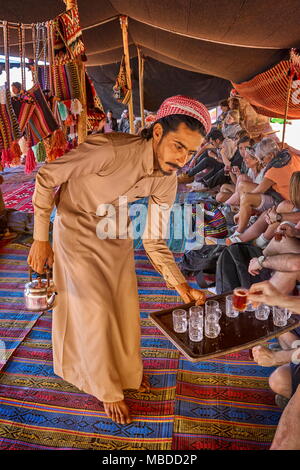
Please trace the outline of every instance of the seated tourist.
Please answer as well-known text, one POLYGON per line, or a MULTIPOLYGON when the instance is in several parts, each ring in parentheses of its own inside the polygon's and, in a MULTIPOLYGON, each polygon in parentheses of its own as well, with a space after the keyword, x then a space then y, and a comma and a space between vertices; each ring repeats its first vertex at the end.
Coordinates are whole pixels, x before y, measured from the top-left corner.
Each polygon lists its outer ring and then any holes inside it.
POLYGON ((195 176, 193 175, 189 175, 189 171, 193 169, 199 162, 200 164, 200 159, 205 157, 208 156, 207 150, 212 148, 212 144, 209 142, 209 138, 206 136, 203 141, 203 142, 195 155, 191 159, 184 167, 177 171, 178 179, 178 183, 192 183, 194 180, 195 176))
POLYGON ((200 173, 204 170, 208 170, 205 176, 207 177, 209 175, 211 176, 219 170, 224 167, 224 166, 218 152, 218 149, 221 148, 224 138, 222 132, 214 128, 207 136, 209 142, 206 146, 205 151, 200 157, 199 162, 192 168, 187 173, 189 177, 194 177, 200 173), (214 150, 214 152, 210 152, 210 150, 214 150))
POLYGON ((211 176, 210 174, 202 176, 201 180, 205 188, 212 189, 218 186, 226 184, 232 185, 232 180, 230 176, 230 169, 234 167, 242 168, 243 164, 243 157, 240 151, 240 149, 246 146, 246 141, 249 142, 249 137, 244 130, 241 130, 236 133, 235 139, 233 139, 234 145, 231 149, 232 154, 229 165, 223 167, 211 176))
POLYGON ((226 138, 235 139, 238 132, 242 130, 242 129, 239 123, 240 118, 239 111, 235 110, 231 110, 227 112, 227 113, 222 126, 222 132, 224 137, 226 138))
POLYGON ((239 130, 233 139, 229 138, 224 138, 222 132, 216 129, 213 129, 208 136, 215 150, 214 154, 208 152, 208 158, 204 159, 204 158, 195 166, 189 174, 193 174, 195 175, 204 169, 209 167, 209 171, 205 175, 201 177, 200 181, 202 185, 196 187, 196 190, 203 190, 212 189, 219 185, 223 184, 227 182, 230 183, 230 177, 223 172, 225 168, 227 169, 231 166, 240 166, 242 163, 242 158, 238 151, 237 146, 239 138, 245 135, 245 131, 239 130))
POLYGON ((224 185, 220 188, 220 192, 215 199, 219 202, 225 202, 232 206, 237 206, 240 202, 240 193, 246 191, 250 191, 256 187, 262 180, 263 176, 263 170, 261 162, 257 157, 254 150, 250 145, 250 139, 246 137, 242 139, 240 146, 244 156, 243 160, 245 167, 245 173, 242 173, 241 169, 237 166, 230 167, 230 175, 233 185, 224 185))
MULTIPOLYGON (((269 383, 272 390, 276 393, 277 403, 281 406, 282 400, 278 401, 278 398, 285 397, 287 403, 279 422, 270 450, 300 450, 300 350, 298 341, 292 350, 272 351, 261 346, 253 348, 253 352, 254 360, 260 364, 265 366, 280 365, 271 375, 269 379, 269 383)), ((265 282, 251 285, 249 296, 249 300, 253 303, 264 303, 271 306, 275 306, 287 308, 297 314, 300 314, 300 297, 287 296, 283 294, 269 282, 265 282)), ((300 256, 296 256, 294 263, 300 271, 300 256)))
MULTIPOLYGON (((292 251, 274 255, 267 255, 265 249, 261 257, 251 259, 248 269, 249 273, 254 276, 258 274, 263 269, 268 269, 273 271, 273 274, 269 281, 270 290, 272 286, 285 295, 291 295, 294 291, 296 282, 300 280, 300 254, 299 252, 300 240, 298 240, 298 251, 294 252, 292 251)), ((283 357, 289 358, 289 355, 278 353, 278 351, 267 351, 268 348, 261 346, 257 349, 255 349, 256 355, 256 360, 260 365, 271 366, 279 365, 283 357)), ((278 338, 280 345, 284 350, 293 349, 293 342, 300 340, 300 328, 297 328, 289 332, 283 334, 278 338)), ((253 285, 257 286, 260 284, 255 284, 253 285)))
POLYGON ((262 182, 251 191, 243 192, 240 197, 240 209, 237 229, 233 237, 240 236, 246 229, 250 218, 254 211, 260 213, 272 207, 275 203, 289 198, 289 194, 290 180, 293 172, 300 170, 300 160, 298 156, 292 154, 287 150, 280 151, 276 142, 270 138, 266 138, 256 145, 256 155, 261 159, 265 166, 264 176, 262 182))
MULTIPOLYGON (((300 201, 299 197, 300 193, 300 172, 297 171, 292 174, 290 182, 289 191, 290 192, 289 199, 280 203, 265 211, 260 215, 256 222, 252 225, 242 234, 230 237, 230 243, 228 240, 228 244, 235 242, 247 242, 255 240, 255 244, 261 248, 265 248, 269 244, 278 228, 279 226, 281 231, 291 231, 291 225, 295 227, 300 221, 300 201), (283 225, 286 221, 290 226, 283 225)), ((295 242, 290 242, 288 237, 284 237, 279 244, 278 241, 273 240, 267 249, 274 254, 274 250, 282 252, 288 252, 293 248, 294 251, 295 242)))
POLYGON ((217 129, 221 130, 222 128, 223 123, 230 108, 229 109, 229 104, 227 99, 220 101, 219 104, 220 107, 222 112, 221 113, 218 117, 214 125, 217 129))
MULTIPOLYGON (((248 134, 255 140, 261 140, 261 137, 268 133, 273 132, 273 130, 270 124, 270 119, 266 116, 259 114, 247 100, 241 96, 236 93, 228 99, 230 109, 238 110, 240 115, 240 126, 247 131, 248 134)), ((276 133, 274 136, 276 140, 276 133)))

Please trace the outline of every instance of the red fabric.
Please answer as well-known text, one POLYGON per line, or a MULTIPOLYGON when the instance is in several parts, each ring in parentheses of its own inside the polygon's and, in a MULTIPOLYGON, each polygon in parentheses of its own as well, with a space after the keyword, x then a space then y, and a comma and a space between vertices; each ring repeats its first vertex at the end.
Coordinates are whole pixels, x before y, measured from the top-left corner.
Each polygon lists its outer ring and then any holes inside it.
POLYGON ((155 121, 167 116, 177 114, 182 114, 190 116, 196 119, 202 123, 205 129, 205 132, 208 133, 211 128, 211 120, 210 115, 207 109, 203 104, 196 100, 186 96, 181 95, 177 95, 166 99, 162 104, 157 112, 155 121))
POLYGON ((28 174, 32 172, 36 167, 36 161, 34 153, 31 147, 29 149, 26 156, 25 169, 25 173, 28 174))
POLYGON ((238 84, 232 83, 238 94, 245 98, 256 110, 259 113, 266 116, 284 118, 290 81, 292 78, 292 85, 288 111, 288 119, 300 119, 300 56, 292 49, 290 60, 284 60, 265 72, 257 75, 249 81, 238 84))

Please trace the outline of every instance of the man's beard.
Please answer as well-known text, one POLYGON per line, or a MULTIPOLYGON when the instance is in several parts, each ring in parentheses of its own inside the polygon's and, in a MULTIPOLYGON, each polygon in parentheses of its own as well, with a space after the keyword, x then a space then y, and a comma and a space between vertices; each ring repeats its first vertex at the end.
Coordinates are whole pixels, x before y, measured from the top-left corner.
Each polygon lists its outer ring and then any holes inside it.
MULTIPOLYGON (((173 174, 174 172, 170 170, 170 171, 163 170, 160 164, 159 157, 159 151, 161 143, 159 143, 157 149, 155 157, 156 157, 156 161, 158 166, 159 171, 165 176, 169 176, 173 174)), ((180 167, 171 162, 164 162, 167 164, 173 167, 177 170, 178 169, 180 169, 180 167)))

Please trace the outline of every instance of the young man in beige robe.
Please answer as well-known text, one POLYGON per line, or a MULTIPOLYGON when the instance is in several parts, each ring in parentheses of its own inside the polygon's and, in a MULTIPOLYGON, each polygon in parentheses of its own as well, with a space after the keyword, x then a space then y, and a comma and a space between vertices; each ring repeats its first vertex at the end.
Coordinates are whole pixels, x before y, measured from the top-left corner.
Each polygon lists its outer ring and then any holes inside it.
POLYGON ((28 259, 29 263, 35 271, 42 273, 46 264, 53 266, 54 283, 58 292, 57 302, 53 312, 53 323, 52 332, 54 373, 102 401, 107 415, 118 423, 126 424, 131 422, 129 410, 124 400, 123 389, 136 389, 146 391, 149 387, 148 379, 144 376, 140 348, 140 324, 138 290, 135 271, 133 241, 118 230, 116 237, 103 239, 99 224, 105 221, 113 206, 118 219, 120 215, 120 196, 127 197, 127 203, 149 196, 148 217, 143 241, 146 252, 156 269, 163 275, 168 287, 176 289, 186 303, 193 300, 203 304, 203 293, 188 286, 161 234, 157 238, 153 234, 158 226, 149 216, 151 208, 166 205, 171 208, 176 196, 177 184, 176 170, 184 166, 198 148, 210 127, 210 117, 206 108, 199 102, 183 96, 167 98, 160 108, 153 126, 145 131, 145 137, 116 133, 90 136, 79 148, 56 160, 43 166, 38 172, 33 200, 35 217, 34 240, 28 259), (54 191, 55 187, 60 187, 53 233, 53 251, 48 239, 50 215, 54 204, 54 191))

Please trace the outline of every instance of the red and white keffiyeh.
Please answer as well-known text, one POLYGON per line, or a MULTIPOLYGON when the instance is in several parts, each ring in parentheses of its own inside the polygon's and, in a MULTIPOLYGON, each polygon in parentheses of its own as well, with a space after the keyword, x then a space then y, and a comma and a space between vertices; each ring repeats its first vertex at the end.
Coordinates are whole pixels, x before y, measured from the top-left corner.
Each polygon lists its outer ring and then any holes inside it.
POLYGON ((172 97, 167 98, 161 105, 156 115, 155 121, 167 116, 175 114, 182 114, 190 116, 196 119, 202 123, 205 129, 205 132, 208 133, 211 128, 211 120, 209 112, 205 105, 198 101, 189 97, 181 95, 177 95, 172 97))

